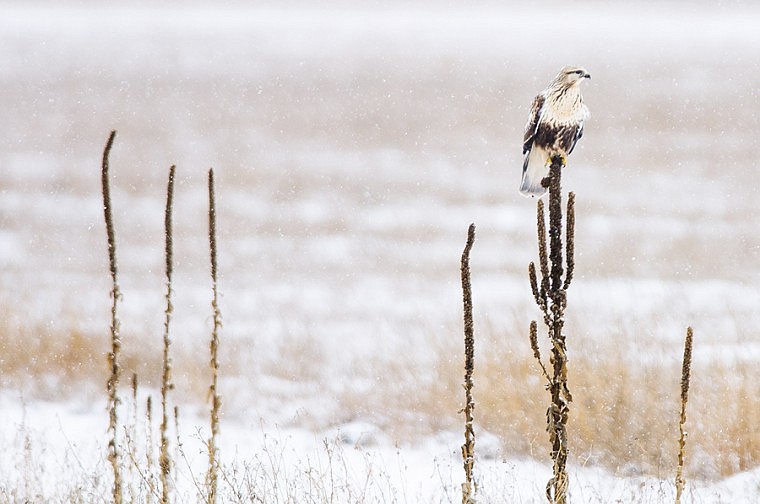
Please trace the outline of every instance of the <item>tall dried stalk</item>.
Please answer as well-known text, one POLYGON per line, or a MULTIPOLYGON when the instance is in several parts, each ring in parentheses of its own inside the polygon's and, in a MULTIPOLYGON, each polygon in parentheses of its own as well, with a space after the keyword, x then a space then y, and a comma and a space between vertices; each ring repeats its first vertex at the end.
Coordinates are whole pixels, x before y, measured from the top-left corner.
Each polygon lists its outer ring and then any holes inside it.
POLYGON ((153 420, 153 405, 152 396, 149 395, 146 400, 146 414, 145 418, 146 444, 145 460, 146 466, 146 481, 148 486, 149 494, 159 499, 158 491, 155 479, 156 470, 155 469, 154 439, 153 420))
POLYGON ((213 294, 212 299, 213 325, 210 344, 210 363, 212 378, 209 393, 211 400, 210 421, 211 433, 208 443, 209 464, 206 479, 206 486, 208 490, 208 504, 216 504, 217 496, 218 468, 218 461, 216 441, 219 431, 219 414, 221 402, 217 387, 219 366, 218 359, 219 333, 221 326, 221 314, 218 303, 217 270, 216 212, 213 168, 208 173, 209 209, 209 235, 212 290, 213 294))
POLYGON ((173 387, 171 380, 171 361, 169 355, 169 348, 170 344, 169 331, 171 316, 173 309, 171 300, 172 290, 173 256, 172 227, 172 214, 175 172, 175 166, 171 166, 168 179, 165 214, 165 258, 166 288, 166 303, 163 340, 163 356, 161 394, 162 412, 162 421, 160 427, 160 446, 159 457, 160 479, 162 489, 161 502, 165 504, 169 502, 169 478, 172 462, 169 450, 168 427, 169 421, 167 409, 168 405, 168 393, 173 387))
POLYGON ((465 476, 465 481, 462 485, 462 504, 473 504, 477 488, 473 477, 475 436, 473 428, 473 417, 474 403, 472 394, 473 382, 472 378, 474 367, 474 333, 472 296, 470 275, 469 256, 475 237, 475 227, 472 223, 469 227, 466 244, 461 257, 460 269, 463 294, 464 320, 465 366, 464 384, 465 394, 465 406, 462 410, 465 414, 465 428, 464 433, 465 443, 461 446, 465 476))
POLYGON ((117 306, 121 295, 118 283, 115 234, 113 225, 109 178, 109 157, 116 133, 115 129, 110 134, 103 152, 101 178, 104 214, 107 236, 109 259, 109 266, 112 282, 111 297, 112 301, 110 334, 111 338, 111 349, 107 356, 110 374, 107 383, 110 439, 108 443, 108 457, 113 473, 112 499, 115 504, 122 504, 122 477, 120 471, 120 458, 118 436, 118 416, 117 409, 119 404, 118 387, 121 371, 119 360, 121 344, 120 337, 120 324, 117 314, 117 306))
POLYGON ((541 282, 537 279, 535 265, 531 262, 528 269, 530 284, 534 298, 543 315, 544 324, 547 328, 551 344, 549 370, 542 362, 538 348, 536 323, 532 321, 530 334, 531 346, 544 375, 548 380, 548 389, 551 395, 551 405, 547 411, 547 429, 550 438, 553 475, 546 487, 546 497, 551 504, 567 504, 568 476, 566 469, 568 446, 566 427, 569 413, 569 403, 573 400, 567 385, 567 354, 565 336, 562 332, 566 305, 567 291, 573 278, 574 262, 574 192, 568 195, 567 210, 566 247, 563 251, 562 230, 563 221, 562 213, 561 174, 563 165, 561 156, 554 156, 548 176, 543 183, 548 181, 549 195, 549 235, 547 252, 546 224, 543 201, 539 199, 537 206, 537 220, 539 263, 541 282))
POLYGON ((125 468, 126 476, 126 491, 128 495, 127 499, 131 502, 137 501, 137 491, 134 485, 138 480, 139 470, 136 466, 137 459, 135 455, 137 451, 136 441, 138 438, 137 428, 138 424, 138 411, 139 407, 137 402, 138 396, 138 374, 133 372, 131 380, 131 402, 129 416, 129 425, 124 429, 125 435, 125 451, 130 462, 125 468))
POLYGON ((683 476, 683 471, 685 460, 685 447, 687 434, 685 430, 686 414, 686 406, 688 401, 688 397, 692 351, 693 330, 689 326, 687 330, 684 348, 684 353, 682 365, 681 390, 681 405, 679 427, 679 447, 677 472, 675 481, 676 491, 675 503, 680 504, 682 495, 685 485, 685 480, 683 476))

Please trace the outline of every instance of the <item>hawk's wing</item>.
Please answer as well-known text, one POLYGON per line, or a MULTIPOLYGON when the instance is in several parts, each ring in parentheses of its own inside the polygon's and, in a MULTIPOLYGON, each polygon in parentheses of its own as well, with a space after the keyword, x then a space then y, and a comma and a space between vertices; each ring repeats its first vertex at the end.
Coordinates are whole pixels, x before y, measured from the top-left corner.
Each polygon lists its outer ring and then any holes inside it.
POLYGON ((543 112, 543 107, 545 100, 545 96, 542 94, 536 96, 532 104, 528 121, 525 128, 523 150, 523 154, 525 154, 530 150, 538 128, 543 112))
POLYGON ((584 121, 580 121, 576 127, 574 128, 575 130, 572 135, 572 137, 567 154, 571 154, 574 148, 578 141, 583 135, 584 121))

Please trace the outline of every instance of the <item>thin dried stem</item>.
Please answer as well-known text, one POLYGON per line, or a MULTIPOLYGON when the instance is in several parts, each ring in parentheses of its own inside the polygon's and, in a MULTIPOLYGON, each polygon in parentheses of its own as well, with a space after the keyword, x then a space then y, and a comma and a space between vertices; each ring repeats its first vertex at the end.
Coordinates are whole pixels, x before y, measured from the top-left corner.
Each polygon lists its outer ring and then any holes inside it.
POLYGON ((146 451, 145 455, 146 461, 146 473, 148 477, 147 481, 150 493, 152 495, 158 500, 160 499, 155 479, 156 470, 155 469, 155 458, 153 448, 154 433, 153 426, 153 413, 152 396, 148 396, 146 400, 146 451))
POLYGON ((687 434, 685 430, 686 416, 686 408, 688 400, 692 351, 693 330, 689 326, 687 330, 684 348, 684 353, 682 365, 681 390, 681 405, 679 425, 679 447, 677 472, 675 481, 676 491, 675 503, 680 504, 685 484, 685 480, 683 474, 683 470, 685 462, 685 447, 687 434))
POLYGON ((465 365, 464 385, 465 393, 465 406, 463 410, 465 414, 465 429, 464 434, 465 442, 462 446, 463 465, 465 473, 465 481, 462 485, 462 504, 471 504, 475 502, 474 497, 477 490, 473 475, 474 463, 474 453, 475 437, 473 427, 473 417, 474 403, 472 393, 473 383, 472 376, 474 368, 474 331, 471 283, 469 257, 475 238, 475 225, 471 224, 468 230, 467 241, 461 259, 461 265, 460 269, 463 294, 464 317, 465 365))
POLYGON ((104 214, 107 236, 109 260, 109 266, 112 282, 111 297, 112 301, 110 333, 111 337, 111 349, 107 356, 109 371, 109 376, 107 384, 110 438, 108 444, 108 457, 113 473, 112 499, 115 504, 122 504, 122 478, 120 470, 120 459, 118 433, 118 415, 117 411, 120 401, 118 395, 118 388, 121 372, 119 361, 121 344, 120 337, 120 324, 117 314, 117 308, 118 302, 121 297, 118 281, 118 273, 116 257, 116 245, 112 214, 109 177, 109 157, 116 133, 115 129, 110 134, 104 149, 102 160, 101 180, 104 214))
POLYGON ((132 377, 131 383, 132 395, 132 399, 136 409, 137 400, 138 384, 138 374, 133 372, 132 377))
MULTIPOLYGON (((175 449, 174 460, 180 460, 181 456, 183 452, 183 446, 181 440, 180 430, 179 423, 180 425, 178 405, 173 406, 173 417, 175 440, 175 449)), ((177 481, 178 477, 178 464, 174 463, 172 467, 174 471, 174 481, 177 481)), ((192 480, 195 482, 195 477, 190 470, 192 480)), ((198 486, 196 482, 196 489, 198 486)))
POLYGON ((209 234, 212 292, 213 327, 210 344, 210 364, 212 376, 212 380, 209 391, 211 402, 210 420, 211 434, 208 443, 209 464, 206 479, 206 483, 208 490, 208 504, 214 504, 217 499, 218 473, 218 459, 216 441, 219 431, 219 413, 221 405, 221 400, 217 389, 219 366, 218 360, 219 332, 221 325, 221 315, 218 303, 217 268, 216 215, 214 180, 213 168, 208 173, 209 207, 209 234))
POLYGON ((172 463, 169 447, 168 428, 169 421, 168 408, 168 395, 173 386, 171 382, 171 361, 169 355, 170 340, 169 333, 171 317, 173 311, 172 300, 173 247, 172 236, 172 216, 175 170, 176 166, 171 166, 168 179, 165 215, 165 247, 166 301, 163 340, 163 356, 161 393, 162 413, 162 421, 160 427, 160 446, 159 457, 160 479, 162 489, 161 498, 162 504, 168 503, 170 490, 169 479, 172 463))

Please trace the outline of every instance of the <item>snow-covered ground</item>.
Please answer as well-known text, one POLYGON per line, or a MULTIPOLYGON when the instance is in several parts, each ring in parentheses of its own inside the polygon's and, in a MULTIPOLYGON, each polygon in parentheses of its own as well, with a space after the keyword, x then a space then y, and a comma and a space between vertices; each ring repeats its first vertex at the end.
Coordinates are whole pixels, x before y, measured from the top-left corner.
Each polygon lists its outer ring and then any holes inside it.
MULTIPOLYGON (((577 194, 577 266, 568 309, 571 353, 627 345, 637 364, 677 365, 685 325, 696 328, 695 365, 746 366, 760 362, 760 267, 755 155, 760 121, 759 11, 752 5, 552 3, 550 7, 484 2, 460 7, 432 2, 381 4, 333 2, 318 7, 303 3, 205 4, 142 3, 126 7, 44 2, 0 4, 0 294, 4 329, 26 327, 33 338, 54 338, 74 330, 107 344, 109 280, 99 184, 100 155, 110 129, 119 130, 110 161, 123 302, 120 311, 126 348, 140 347, 143 361, 158 356, 163 313, 163 193, 169 164, 178 164, 175 219, 176 266, 173 335, 176 350, 205 352, 210 320, 206 234, 206 170, 213 165, 217 178, 223 330, 222 375, 224 456, 261 454, 264 433, 277 442, 288 465, 323 459, 325 430, 384 425, 384 412, 341 403, 344 391, 359 396, 379 385, 412 393, 415 382, 398 370, 398 361, 425 378, 439 361, 435 350, 457 347, 462 336, 458 261, 469 222, 476 222, 478 236, 472 257, 474 300, 479 336, 489 329, 508 345, 525 346, 527 337, 513 332, 536 316, 524 271, 535 255, 534 204, 519 196, 520 142, 531 99, 564 64, 584 64, 594 76, 583 92, 592 115, 563 182, 577 194)), ((0 459, 9 481, 26 474, 23 437, 28 433, 36 460, 64 482, 81 462, 83 475, 100 468, 105 416, 98 388, 81 393, 55 375, 43 387, 76 402, 39 403, 41 384, 3 374, 2 445, 18 448, 0 459)), ((356 451, 351 443, 335 445, 350 467, 375 467, 377 501, 457 501, 459 435, 420 431, 413 442, 397 447, 390 432, 356 451)), ((578 502, 658 502, 672 499, 671 468, 663 469, 662 480, 621 479, 598 468, 573 467, 573 499, 578 502)), ((508 455, 481 458, 478 465, 487 502, 539 502, 548 469, 508 455)), ((760 479, 756 470, 715 484, 689 483, 693 502, 750 502, 760 479)), ((191 445, 199 399, 177 400, 189 412, 184 439, 191 445)), ((703 379, 744 381, 753 396, 753 377, 730 375, 703 379)), ((191 389, 198 376, 177 374, 178 390, 191 389)))
MULTIPOLYGON (((237 501, 236 492, 244 492, 243 501, 263 497, 265 502, 459 502, 463 476, 459 447, 462 441, 460 433, 440 433, 413 447, 395 444, 373 424, 354 422, 321 433, 297 428, 283 428, 253 418, 247 422, 225 422, 220 440, 222 467, 219 488, 225 502, 237 501)), ((108 468, 102 448, 107 440, 102 431, 104 415, 87 404, 34 401, 27 404, 18 396, 3 392, 0 403, 3 413, 3 427, 0 438, 6 450, 0 462, 5 477, 0 491, 3 497, 59 500, 64 491, 81 491, 89 503, 109 497, 108 468)), ((475 472, 480 503, 540 503, 552 469, 531 459, 504 457, 495 438, 479 431, 475 472)), ((669 502, 674 500, 675 484, 652 477, 620 478, 592 466, 571 468, 571 503, 592 503, 669 502)), ((197 489, 205 474, 207 461, 205 442, 208 436, 207 420, 180 415, 181 450, 172 449, 177 466, 172 472, 177 501, 190 502, 200 499, 197 489)), ((760 483, 759 469, 711 484, 688 482, 683 503, 755 503, 760 483)), ((136 472, 126 487, 146 495, 147 467, 142 459, 142 476, 136 472)), ((137 419, 139 440, 144 440, 144 418, 137 419)), ((158 422, 152 426, 155 439, 158 422)))

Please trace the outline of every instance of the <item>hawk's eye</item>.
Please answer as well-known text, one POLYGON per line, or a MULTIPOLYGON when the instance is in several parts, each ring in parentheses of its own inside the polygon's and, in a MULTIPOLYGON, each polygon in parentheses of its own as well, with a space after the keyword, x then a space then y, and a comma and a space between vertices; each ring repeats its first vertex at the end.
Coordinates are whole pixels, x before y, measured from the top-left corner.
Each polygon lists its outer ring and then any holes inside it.
POLYGON ((584 72, 581 70, 576 70, 574 73, 578 75, 582 75, 584 72))

